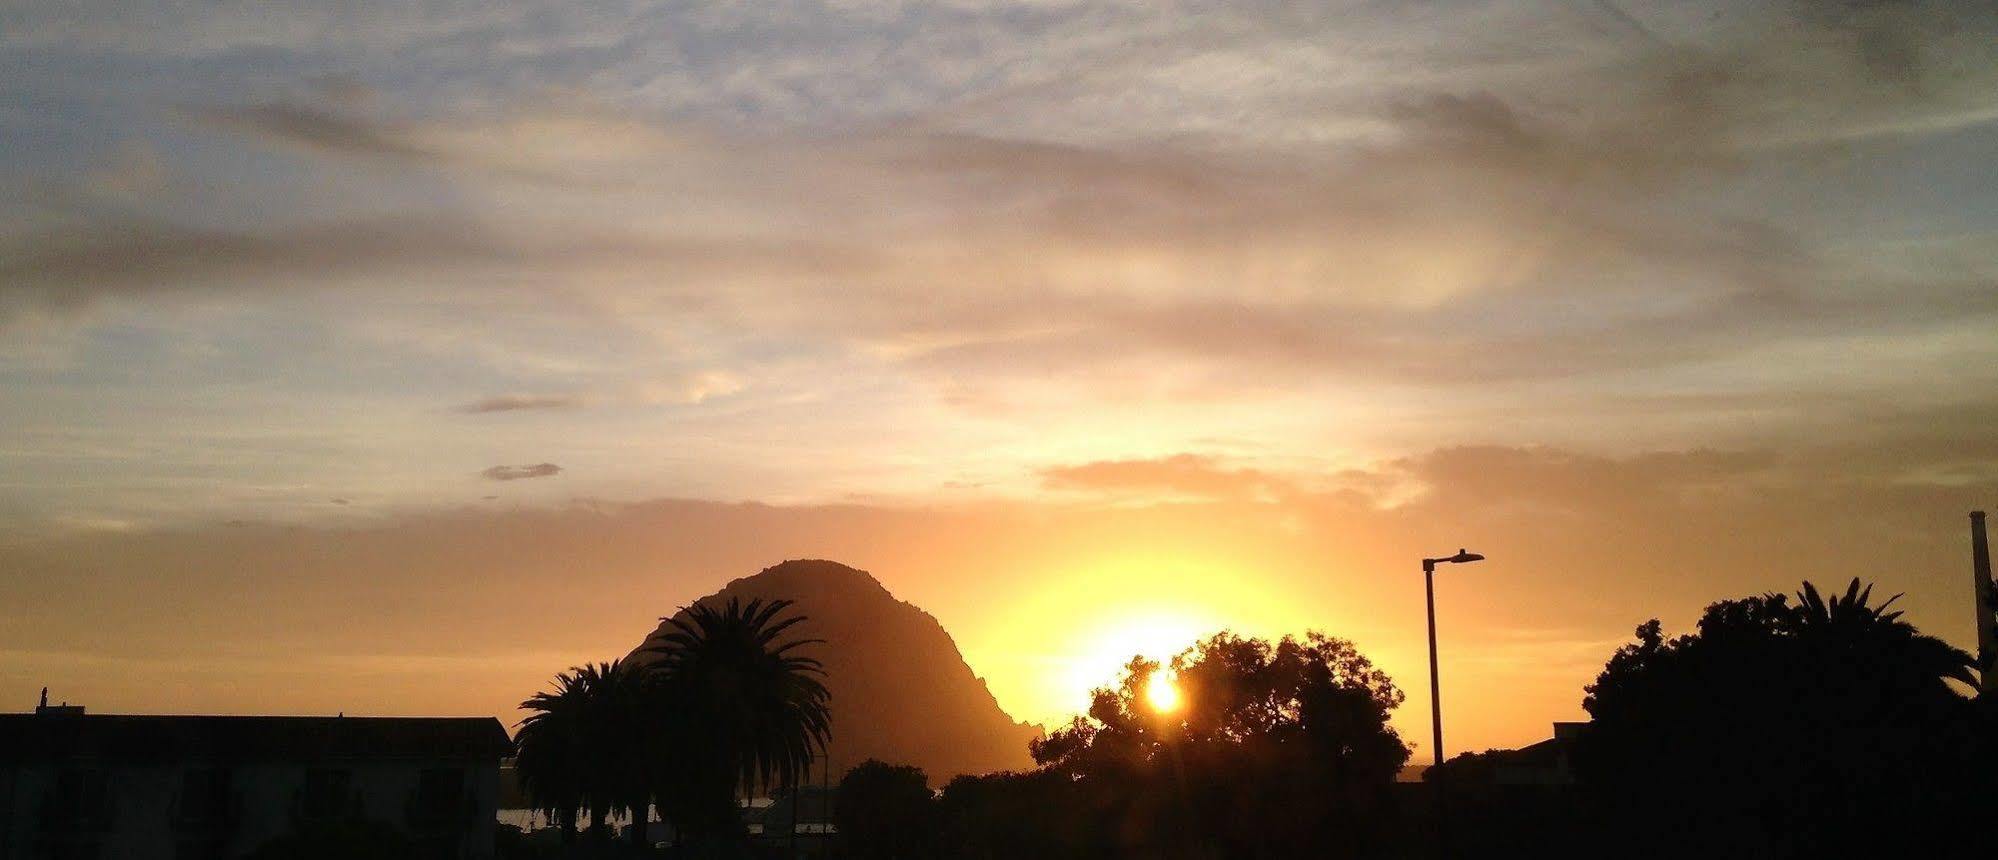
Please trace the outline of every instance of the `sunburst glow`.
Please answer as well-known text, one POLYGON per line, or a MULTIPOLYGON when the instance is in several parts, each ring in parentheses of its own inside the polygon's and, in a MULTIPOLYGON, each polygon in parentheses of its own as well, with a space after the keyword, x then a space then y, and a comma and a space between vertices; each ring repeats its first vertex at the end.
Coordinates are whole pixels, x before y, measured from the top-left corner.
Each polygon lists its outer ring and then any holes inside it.
POLYGON ((1077 700, 1086 703, 1088 691, 1096 687, 1115 684, 1126 664, 1136 655, 1166 663, 1175 655, 1196 643, 1200 638, 1224 627, 1225 623, 1188 612, 1184 613, 1160 611, 1126 618, 1106 625, 1091 637, 1084 651, 1072 665, 1071 687, 1077 700))
POLYGON ((1183 703, 1183 695, 1175 680, 1162 672, 1155 672, 1148 680, 1145 692, 1146 701, 1153 711, 1162 714, 1169 714, 1177 711, 1183 703))

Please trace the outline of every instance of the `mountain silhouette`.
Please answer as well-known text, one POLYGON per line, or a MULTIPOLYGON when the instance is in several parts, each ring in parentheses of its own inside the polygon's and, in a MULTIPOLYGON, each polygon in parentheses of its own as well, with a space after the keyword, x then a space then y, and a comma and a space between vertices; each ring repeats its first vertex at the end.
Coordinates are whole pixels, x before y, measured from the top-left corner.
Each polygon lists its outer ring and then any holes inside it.
MULTIPOLYGON (((831 754, 834 781, 847 769, 870 758, 922 767, 938 785, 952 776, 1031 767, 1026 744, 1040 732, 1035 726, 1015 721, 1000 708, 984 681, 972 672, 945 628, 929 613, 892 595, 868 573, 827 560, 791 560, 737 580, 697 602, 710 605, 731 599, 791 599, 797 604, 786 614, 804 614, 808 620, 790 629, 786 637, 825 639, 805 652, 823 661, 833 714, 831 754)), ((644 652, 669 628, 664 621, 628 658, 644 663, 657 658, 644 652)))

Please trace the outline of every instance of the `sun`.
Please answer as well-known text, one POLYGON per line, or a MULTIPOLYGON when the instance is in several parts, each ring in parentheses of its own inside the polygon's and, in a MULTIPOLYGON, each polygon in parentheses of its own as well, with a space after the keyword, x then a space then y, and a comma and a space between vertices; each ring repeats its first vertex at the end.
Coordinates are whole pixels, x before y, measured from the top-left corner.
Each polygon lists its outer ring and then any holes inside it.
POLYGON ((1115 686, 1125 665, 1136 655, 1164 663, 1205 636, 1222 628, 1220 622, 1194 612, 1166 610, 1134 611, 1097 627, 1069 662, 1068 695, 1073 713, 1087 707, 1089 691, 1097 687, 1115 686))
POLYGON ((1145 691, 1146 701, 1153 711, 1162 714, 1168 714, 1177 711, 1183 703, 1182 693, 1176 682, 1162 672, 1155 672, 1150 676, 1145 691))

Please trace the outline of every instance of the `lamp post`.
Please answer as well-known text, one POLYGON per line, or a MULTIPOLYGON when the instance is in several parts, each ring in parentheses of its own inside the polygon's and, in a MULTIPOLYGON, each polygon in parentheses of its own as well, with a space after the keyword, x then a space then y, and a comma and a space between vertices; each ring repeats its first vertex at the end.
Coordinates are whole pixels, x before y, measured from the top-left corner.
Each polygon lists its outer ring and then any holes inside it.
MULTIPOLYGON (((1445 762, 1443 743, 1434 594, 1434 574, 1438 563, 1470 563, 1483 560, 1484 556, 1461 549, 1451 557, 1423 559, 1422 564, 1425 580, 1425 591, 1427 611, 1432 724, 1433 760, 1436 767, 1440 768, 1445 762)), ((1436 801, 1436 826, 1441 842, 1443 856, 1449 856, 1450 850, 1444 809, 1442 780, 1443 772, 1439 769, 1430 780, 1433 784, 1436 801)))

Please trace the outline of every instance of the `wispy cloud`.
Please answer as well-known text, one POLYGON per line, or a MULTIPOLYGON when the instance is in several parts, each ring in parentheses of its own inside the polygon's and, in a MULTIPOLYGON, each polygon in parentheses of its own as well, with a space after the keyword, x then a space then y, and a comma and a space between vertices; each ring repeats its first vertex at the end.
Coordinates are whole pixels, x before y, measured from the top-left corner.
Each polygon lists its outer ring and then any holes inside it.
POLYGON ((188 113, 201 122, 226 130, 231 130, 320 152, 410 158, 427 158, 430 152, 409 142, 391 128, 313 106, 278 102, 242 107, 216 107, 192 109, 188 113))
POLYGON ((546 462, 532 465, 496 465, 482 471, 481 476, 489 480, 500 481, 511 481, 555 476, 563 472, 562 466, 546 462))
POLYGON ((1184 453, 1161 458, 1102 461, 1044 468, 1039 473, 1044 486, 1051 489, 1139 495, 1147 498, 1172 497, 1203 500, 1257 499, 1272 500, 1299 492, 1294 479, 1254 468, 1226 466, 1213 456, 1184 453))
POLYGON ((558 394, 508 394, 483 398, 458 406, 457 411, 469 414, 482 414, 508 412, 573 409, 588 402, 581 394, 558 394))

